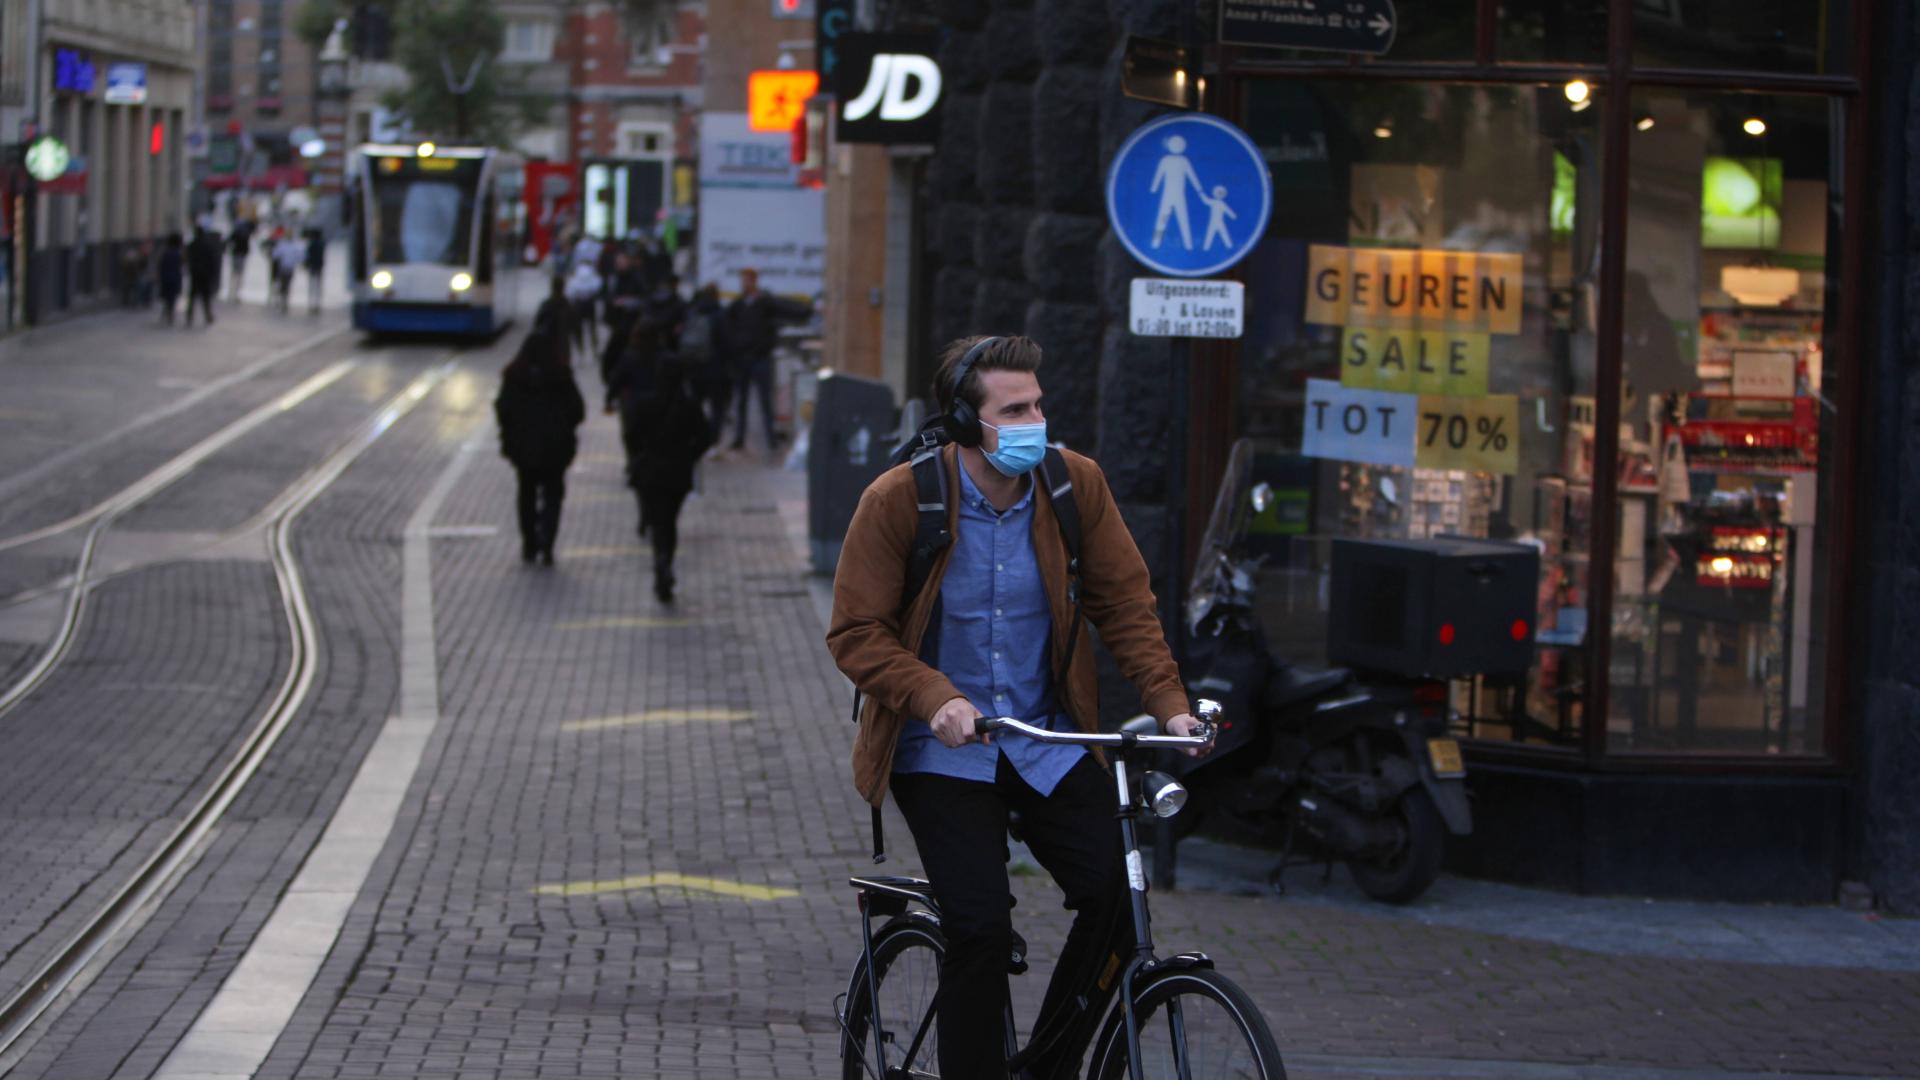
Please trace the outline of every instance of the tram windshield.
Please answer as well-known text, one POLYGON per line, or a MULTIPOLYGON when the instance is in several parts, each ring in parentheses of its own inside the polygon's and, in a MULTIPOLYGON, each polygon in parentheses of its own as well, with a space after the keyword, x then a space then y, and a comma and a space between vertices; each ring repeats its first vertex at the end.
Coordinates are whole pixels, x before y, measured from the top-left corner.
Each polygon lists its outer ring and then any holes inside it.
POLYGON ((474 158, 413 158, 383 156, 372 159, 373 212, 370 220, 375 261, 382 263, 421 263, 464 266, 470 261, 475 208, 482 161, 474 158))

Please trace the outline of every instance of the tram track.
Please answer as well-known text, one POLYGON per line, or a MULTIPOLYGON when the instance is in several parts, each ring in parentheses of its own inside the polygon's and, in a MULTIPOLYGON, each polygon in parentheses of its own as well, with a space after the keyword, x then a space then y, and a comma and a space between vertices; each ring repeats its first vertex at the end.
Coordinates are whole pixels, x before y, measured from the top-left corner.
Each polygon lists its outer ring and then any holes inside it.
MULTIPOLYGON (((334 483, 376 441, 431 394, 458 366, 458 349, 420 375, 351 430, 351 435, 221 541, 261 531, 289 632, 290 658, 276 693, 175 828, 103 904, 0 1003, 0 1072, 7 1070, 12 1050, 118 935, 167 892, 310 696, 319 662, 318 627, 292 544, 292 530, 301 513, 334 483)), ((67 591, 59 627, 32 669, 0 694, 0 718, 44 684, 67 655, 82 624, 88 594, 108 579, 91 575, 101 538, 123 514, 153 498, 219 451, 345 375, 358 361, 340 361, 193 447, 92 508, 54 525, 0 541, 3 552, 83 527, 87 530, 73 571, 60 583, 67 591)))

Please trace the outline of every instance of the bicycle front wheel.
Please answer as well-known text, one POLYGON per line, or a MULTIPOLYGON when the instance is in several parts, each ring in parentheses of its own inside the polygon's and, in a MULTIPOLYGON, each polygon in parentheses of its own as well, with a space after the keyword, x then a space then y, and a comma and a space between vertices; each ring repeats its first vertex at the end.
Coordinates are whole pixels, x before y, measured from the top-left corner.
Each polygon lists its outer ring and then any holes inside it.
MULTIPOLYGON (((1228 978, 1209 968, 1165 970, 1135 989, 1134 1008, 1139 1027, 1142 1078, 1150 1080, 1286 1080, 1280 1052, 1262 1014, 1249 996, 1228 978)), ((1095 1046, 1089 1080, 1119 1080, 1130 1076, 1123 1010, 1116 1004, 1095 1046)))
POLYGON ((893 920, 874 935, 874 978, 878 985, 878 1009, 870 992, 865 959, 857 963, 849 985, 843 1024, 843 1080, 871 1080, 879 1066, 874 1034, 876 1019, 888 1069, 906 1069, 905 1075, 915 1078, 938 1078, 937 1041, 932 1009, 946 944, 936 923, 910 916, 893 920))

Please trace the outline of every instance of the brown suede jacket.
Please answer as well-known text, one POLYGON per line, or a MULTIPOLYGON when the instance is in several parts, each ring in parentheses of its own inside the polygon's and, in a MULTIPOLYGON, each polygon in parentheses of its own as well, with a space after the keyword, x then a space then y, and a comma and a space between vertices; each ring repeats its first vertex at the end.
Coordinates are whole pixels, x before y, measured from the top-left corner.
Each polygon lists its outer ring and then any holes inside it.
MULTIPOLYGON (((902 611, 902 592, 918 519, 918 496, 910 465, 900 465, 879 476, 864 493, 850 525, 836 571, 832 620, 826 642, 839 668, 867 696, 853 750, 854 783, 862 795, 875 806, 883 802, 904 717, 928 718, 949 700, 962 696, 947 677, 918 657, 953 548, 940 555, 922 592, 902 611)), ((1190 708, 1177 668, 1165 642, 1147 569, 1097 464, 1082 455, 1064 453, 1082 523, 1082 609, 1126 675, 1141 689, 1147 709, 1163 723, 1190 708)), ((1067 555, 1047 492, 1037 492, 1031 529, 1038 565, 1051 599, 1053 672, 1058 680, 1073 614, 1067 586, 1067 555)), ((1080 634, 1068 684, 1059 691, 1063 705, 1082 731, 1096 731, 1098 715, 1097 682, 1090 634, 1080 634)), ((957 447, 943 451, 949 492, 960 491, 957 447)), ((958 535, 958 498, 948 498, 949 529, 958 535)))

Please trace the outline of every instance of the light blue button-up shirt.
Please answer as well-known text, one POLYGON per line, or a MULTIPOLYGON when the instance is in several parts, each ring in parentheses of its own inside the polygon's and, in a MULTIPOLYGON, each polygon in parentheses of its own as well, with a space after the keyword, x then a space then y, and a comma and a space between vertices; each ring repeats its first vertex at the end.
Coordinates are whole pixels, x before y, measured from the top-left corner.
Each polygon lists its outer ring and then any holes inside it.
MULTIPOLYGON (((921 649, 921 656, 946 675, 968 701, 987 716, 1008 716, 1058 730, 1072 729, 1058 709, 1051 669, 1052 612, 1032 542, 1034 485, 1004 513, 993 508, 961 465, 957 534, 941 587, 939 606, 921 649)), ((923 719, 909 719, 903 727, 893 771, 930 773, 993 783, 1000 754, 1005 754, 1023 779, 1039 793, 1047 796, 1085 752, 1081 747, 1043 744, 1016 734, 996 737, 991 745, 970 743, 954 749, 942 746, 923 719)))

